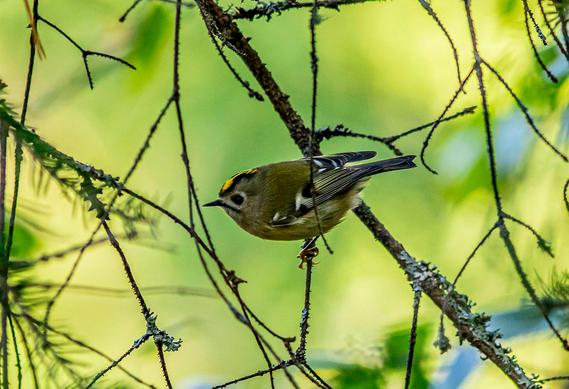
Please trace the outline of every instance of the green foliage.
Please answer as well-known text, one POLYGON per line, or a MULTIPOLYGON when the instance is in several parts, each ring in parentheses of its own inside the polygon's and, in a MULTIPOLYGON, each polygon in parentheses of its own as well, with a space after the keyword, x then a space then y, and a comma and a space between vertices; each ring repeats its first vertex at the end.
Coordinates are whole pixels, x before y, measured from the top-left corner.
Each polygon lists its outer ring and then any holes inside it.
MULTIPOLYGON (((334 360, 317 361, 314 365, 320 368, 334 369, 335 375, 333 381, 333 387, 341 389, 373 389, 386 387, 390 375, 401 377, 405 376, 409 343, 409 329, 392 331, 385 340, 382 346, 376 349, 378 352, 369 352, 362 355, 361 351, 348 351, 340 361, 334 360)), ((411 383, 411 387, 415 389, 426 389, 429 385, 427 374, 422 366, 422 362, 426 357, 427 338, 430 330, 430 326, 419 326, 417 330, 417 337, 411 383)))
MULTIPOLYGON (((39 244, 38 240, 33 234, 28 227, 20 223, 16 223, 14 227, 13 241, 11 251, 11 256, 18 258, 24 258, 29 256, 36 249, 39 244)), ((9 226, 7 224, 4 230, 8 231, 9 226)))
MULTIPOLYGON (((385 342, 384 359, 384 367, 387 372, 391 372, 399 374, 404 374, 406 369, 407 355, 409 347, 409 329, 403 329, 391 333, 385 342)), ((429 326, 419 326, 417 329, 417 335, 412 376, 411 383, 411 387, 418 389, 428 388, 429 381, 425 372, 421 365, 421 361, 423 361, 425 356, 425 349, 428 344, 427 339, 429 332, 429 326)))
POLYGON ((88 211, 94 211, 97 218, 110 218, 108 209, 112 203, 114 207, 109 213, 118 216, 123 223, 127 233, 136 233, 136 223, 154 224, 154 220, 146 214, 142 205, 131 198, 115 202, 115 198, 120 195, 121 183, 118 178, 92 166, 76 160, 72 157, 60 151, 37 135, 33 130, 20 123, 15 113, 5 99, 1 97, 7 84, 0 82, 0 120, 8 123, 11 135, 22 144, 44 171, 66 191, 71 191, 88 205, 88 211))
POLYGON ((549 283, 545 287, 545 297, 543 300, 544 305, 551 311, 556 310, 560 311, 562 325, 565 329, 569 328, 569 271, 563 271, 559 272, 553 272, 549 283))
POLYGON ((159 54, 164 48, 165 39, 168 37, 168 32, 171 30, 170 21, 167 13, 162 6, 154 6, 144 15, 142 19, 134 28, 132 45, 130 51, 130 55, 136 59, 136 62, 140 62, 146 64, 145 68, 148 69, 148 66, 158 65, 159 54))
POLYGON ((384 384, 384 376, 381 368, 373 368, 357 365, 351 365, 339 370, 335 380, 336 387, 344 389, 370 389, 377 388, 384 384))

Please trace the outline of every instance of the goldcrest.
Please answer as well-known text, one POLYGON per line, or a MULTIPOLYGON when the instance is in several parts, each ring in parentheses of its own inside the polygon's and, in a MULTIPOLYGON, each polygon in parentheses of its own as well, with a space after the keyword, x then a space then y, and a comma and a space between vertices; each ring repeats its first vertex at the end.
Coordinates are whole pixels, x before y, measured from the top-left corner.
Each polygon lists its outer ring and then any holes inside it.
POLYGON ((299 240, 313 238, 325 233, 341 222, 347 212, 360 204, 359 194, 371 176, 376 174, 395 170, 408 169, 416 166, 413 162, 414 156, 405 156, 356 165, 349 164, 375 157, 376 153, 371 151, 341 153, 323 156, 314 156, 311 163, 309 158, 275 163, 243 171, 228 179, 221 188, 218 199, 203 206, 220 206, 240 227, 251 234, 264 239, 275 240, 299 240), (311 168, 312 172, 313 187, 311 183, 311 168))

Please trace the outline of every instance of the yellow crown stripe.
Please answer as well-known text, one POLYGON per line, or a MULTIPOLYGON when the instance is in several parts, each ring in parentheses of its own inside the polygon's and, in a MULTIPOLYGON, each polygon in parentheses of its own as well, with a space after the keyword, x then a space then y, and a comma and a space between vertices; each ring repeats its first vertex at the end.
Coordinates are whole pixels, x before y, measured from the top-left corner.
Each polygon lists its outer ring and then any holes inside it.
POLYGON ((242 172, 236 174, 227 180, 222 187, 220 191, 221 194, 227 191, 233 184, 236 180, 237 178, 245 176, 249 176, 254 174, 259 170, 255 168, 251 169, 248 169, 242 172))

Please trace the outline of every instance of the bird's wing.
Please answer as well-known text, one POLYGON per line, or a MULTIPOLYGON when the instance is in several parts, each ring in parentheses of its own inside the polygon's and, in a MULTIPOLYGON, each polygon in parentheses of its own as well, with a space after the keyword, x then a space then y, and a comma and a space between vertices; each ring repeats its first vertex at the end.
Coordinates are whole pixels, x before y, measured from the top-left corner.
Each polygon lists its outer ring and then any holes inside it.
POLYGON ((314 196, 312 195, 310 182, 308 182, 301 192, 298 193, 296 199, 296 211, 301 214, 308 212, 314 207, 314 202, 319 205, 332 198, 343 193, 350 188, 367 175, 363 169, 355 168, 339 168, 325 171, 314 176, 314 196))
POLYGON ((322 173, 315 173, 314 179, 315 194, 313 198, 310 190, 311 186, 309 181, 302 190, 297 193, 295 199, 295 209, 292 214, 280 215, 277 211, 270 224, 275 227, 283 227, 301 223, 304 215, 314 208, 313 203, 313 199, 319 205, 332 198, 344 192, 352 187, 366 175, 360 169, 350 168, 337 168, 332 170, 328 170, 322 173))
POLYGON ((310 182, 297 194, 296 201, 296 210, 298 214, 303 214, 314 208, 314 203, 317 206, 334 197, 344 193, 351 188, 358 182, 370 176, 381 172, 404 169, 415 167, 413 162, 414 156, 404 156, 370 163, 347 167, 341 167, 329 170, 315 172, 313 179, 314 191, 314 196, 312 195, 310 182))
MULTIPOLYGON (((360 161, 372 158, 377 154, 373 151, 364 151, 360 152, 349 152, 312 157, 313 166, 314 184, 316 189, 317 205, 321 203, 350 187, 357 181, 355 170, 344 168, 347 163, 360 161)), ((296 193, 294 205, 287 211, 276 212, 273 216, 271 221, 271 225, 277 227, 282 227, 300 223, 302 219, 300 217, 312 209, 312 196, 310 190, 310 185, 300 185, 301 191, 296 193)), ((309 158, 305 158, 301 161, 309 161, 309 158)))
MULTIPOLYGON (((327 170, 337 169, 343 167, 347 163, 351 162, 355 162, 365 160, 372 158, 377 154, 373 151, 363 151, 361 152, 348 152, 328 155, 318 156, 314 156, 312 159, 313 163, 319 172, 323 172, 327 170)), ((304 160, 309 160, 309 158, 304 158, 304 160)))
POLYGON ((302 222, 302 216, 323 203, 350 190, 355 185, 370 176, 382 172, 404 169, 415 167, 413 162, 414 156, 406 156, 352 166, 344 166, 350 162, 359 161, 372 158, 376 152, 354 152, 314 157, 313 162, 316 169, 313 172, 313 179, 314 197, 310 181, 306 182, 295 196, 294 212, 275 213, 271 223, 274 226, 287 226, 302 222))

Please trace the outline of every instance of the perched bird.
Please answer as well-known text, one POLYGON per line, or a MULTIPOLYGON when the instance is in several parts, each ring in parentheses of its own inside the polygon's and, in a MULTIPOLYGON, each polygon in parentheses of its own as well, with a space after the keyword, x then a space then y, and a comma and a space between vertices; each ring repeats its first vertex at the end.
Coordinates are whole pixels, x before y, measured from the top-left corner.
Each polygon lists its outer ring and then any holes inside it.
POLYGON ((311 183, 310 158, 274 163, 243 171, 229 178, 220 189, 218 199, 203 206, 221 206, 229 216, 242 228, 251 234, 268 240, 298 240, 316 238, 340 223, 348 211, 358 206, 360 201, 359 194, 371 176, 383 172, 412 168, 416 166, 413 162, 414 156, 406 156, 356 165, 349 164, 375 157, 376 153, 371 151, 341 153, 323 156, 314 156, 312 160, 312 173, 313 187, 311 183))

